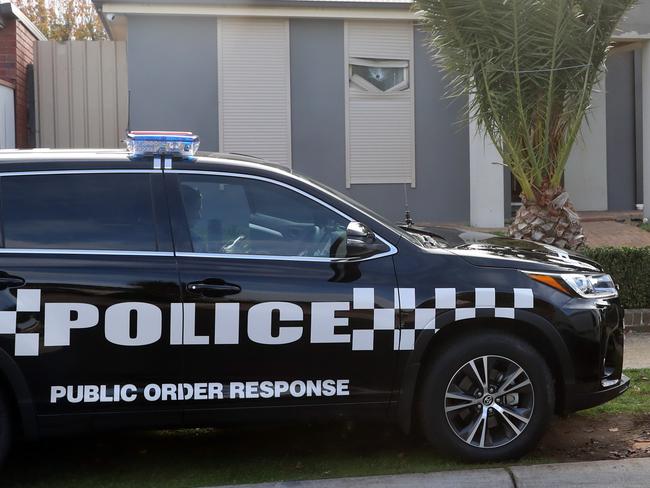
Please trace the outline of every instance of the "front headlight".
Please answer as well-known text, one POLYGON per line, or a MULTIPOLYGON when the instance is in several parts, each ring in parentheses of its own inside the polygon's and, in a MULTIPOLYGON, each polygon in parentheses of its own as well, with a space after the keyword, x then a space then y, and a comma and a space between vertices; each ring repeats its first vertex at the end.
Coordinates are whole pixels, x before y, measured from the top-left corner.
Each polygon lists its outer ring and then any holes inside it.
POLYGON ((586 274, 564 273, 552 274, 528 272, 527 274, 530 278, 569 294, 571 290, 580 296, 586 298, 614 298, 618 296, 618 290, 613 280, 610 275, 601 273, 595 274, 586 274))

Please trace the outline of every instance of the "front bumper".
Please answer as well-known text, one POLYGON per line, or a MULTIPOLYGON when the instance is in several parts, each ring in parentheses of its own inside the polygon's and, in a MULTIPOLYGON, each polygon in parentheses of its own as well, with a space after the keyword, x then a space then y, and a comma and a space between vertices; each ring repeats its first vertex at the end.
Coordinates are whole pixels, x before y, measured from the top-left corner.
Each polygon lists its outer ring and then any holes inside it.
POLYGON ((624 327, 623 323, 624 311, 617 299, 599 300, 588 300, 574 299, 567 303, 565 309, 568 325, 564 330, 564 336, 572 355, 575 374, 573 381, 564 385, 564 413, 590 408, 605 403, 622 394, 629 388, 630 379, 623 375, 624 335, 624 327))
POLYGON ((568 399, 568 411, 576 411, 591 408, 605 403, 623 394, 630 387, 630 380, 626 375, 621 375, 621 378, 615 383, 600 390, 586 393, 570 393, 568 399))

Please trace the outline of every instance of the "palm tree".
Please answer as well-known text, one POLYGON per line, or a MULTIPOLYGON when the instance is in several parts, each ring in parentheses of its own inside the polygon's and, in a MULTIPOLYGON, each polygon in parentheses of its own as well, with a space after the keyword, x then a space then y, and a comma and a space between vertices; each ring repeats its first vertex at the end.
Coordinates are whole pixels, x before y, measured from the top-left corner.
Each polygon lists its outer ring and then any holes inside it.
POLYGON ((635 0, 415 0, 415 7, 420 11, 425 29, 431 33, 430 44, 434 57, 449 75, 451 95, 469 96, 468 113, 494 143, 503 161, 521 187, 522 206, 508 230, 509 236, 534 240, 575 250, 583 244, 582 226, 563 186, 563 176, 571 149, 580 133, 583 120, 590 106, 591 93, 604 70, 604 63, 611 44, 611 37, 621 18, 635 0))

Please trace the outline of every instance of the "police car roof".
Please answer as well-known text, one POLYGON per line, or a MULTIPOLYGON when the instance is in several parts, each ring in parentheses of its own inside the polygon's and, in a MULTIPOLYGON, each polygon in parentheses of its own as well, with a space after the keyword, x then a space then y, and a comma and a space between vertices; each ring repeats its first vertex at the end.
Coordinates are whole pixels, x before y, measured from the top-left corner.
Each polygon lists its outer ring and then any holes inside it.
MULTIPOLYGON (((57 163, 63 166, 67 162, 75 163, 76 168, 80 162, 88 162, 90 167, 93 163, 103 162, 123 163, 131 161, 128 152, 123 149, 55 149, 40 148, 26 150, 10 149, 0 150, 0 168, 4 165, 14 164, 41 163, 57 163)), ((277 171, 287 174, 292 174, 291 170, 282 165, 252 156, 232 153, 198 152, 195 159, 201 163, 235 166, 244 169, 255 169, 277 171)), ((153 161, 152 157, 138 159, 138 161, 153 161)))

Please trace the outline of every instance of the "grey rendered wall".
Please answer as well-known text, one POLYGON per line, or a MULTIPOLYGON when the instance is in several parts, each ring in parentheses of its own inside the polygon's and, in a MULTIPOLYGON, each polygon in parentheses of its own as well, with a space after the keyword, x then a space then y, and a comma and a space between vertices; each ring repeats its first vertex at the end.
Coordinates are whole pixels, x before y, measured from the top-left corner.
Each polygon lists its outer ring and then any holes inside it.
POLYGON ((634 53, 635 87, 635 121, 636 125, 635 129, 636 139, 636 203, 644 203, 643 178, 643 91, 642 68, 642 63, 641 50, 636 49, 634 53))
POLYGON ((639 35, 645 35, 650 34, 650 0, 638 0, 636 5, 631 10, 623 19, 618 28, 617 34, 626 37, 636 37, 639 35))
POLYGON ((292 132, 292 166, 295 171, 305 174, 339 190, 344 190, 345 184, 345 103, 343 62, 344 50, 344 37, 343 20, 303 20, 291 19, 290 26, 292 132))
POLYGON ((127 50, 130 97, 131 130, 189 130, 201 135, 201 150, 218 150, 217 69, 217 23, 215 18, 183 17, 181 22, 177 17, 153 16, 129 16, 127 50))
MULTIPOLYGON (((404 215, 404 185, 354 185, 349 189, 345 189, 345 77, 343 21, 334 20, 291 19, 292 150, 294 170, 319 180, 349 195, 392 220, 402 220, 404 215)), ((469 218, 469 138, 467 126, 458 123, 461 103, 444 100, 444 85, 441 73, 433 67, 427 51, 423 46, 424 36, 419 32, 415 33, 415 66, 416 174, 417 188, 406 187, 409 205, 414 218, 420 222, 466 222, 469 218)))
POLYGON ((613 211, 622 211, 633 210, 637 202, 636 193, 636 161, 635 81, 634 53, 630 51, 621 53, 613 53, 608 60, 607 83, 607 168, 608 190, 608 210, 613 211))

